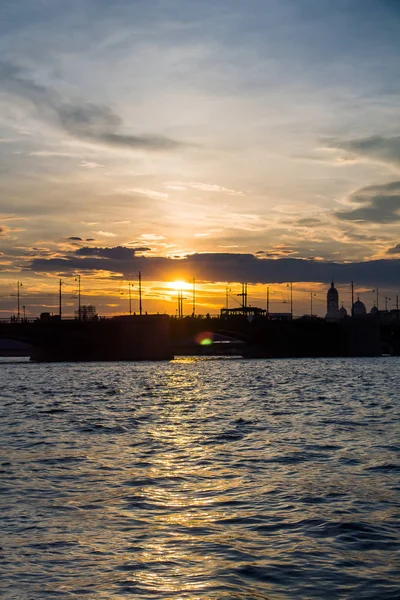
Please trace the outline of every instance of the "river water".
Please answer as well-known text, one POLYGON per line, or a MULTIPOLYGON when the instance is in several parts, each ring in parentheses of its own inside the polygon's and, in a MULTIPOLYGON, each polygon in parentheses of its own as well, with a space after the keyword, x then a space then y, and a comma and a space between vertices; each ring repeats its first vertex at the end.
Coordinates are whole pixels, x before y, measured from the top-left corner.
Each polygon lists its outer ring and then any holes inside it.
POLYGON ((142 599, 254 599, 369 598, 379 600, 400 599, 400 453, 400 358, 364 359, 262 360, 183 358, 167 363, 43 364, 5 360, 0 363, 1 516, 0 595, 8 600, 33 600, 45 598, 142 599))

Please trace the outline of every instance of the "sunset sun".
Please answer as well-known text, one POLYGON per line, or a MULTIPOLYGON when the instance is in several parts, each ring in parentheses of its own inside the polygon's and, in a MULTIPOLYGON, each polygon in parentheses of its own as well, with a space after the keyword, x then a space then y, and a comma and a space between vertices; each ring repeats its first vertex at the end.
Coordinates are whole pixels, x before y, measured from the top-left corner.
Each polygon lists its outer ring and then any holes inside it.
POLYGON ((192 285, 182 280, 174 280, 176 281, 169 282, 167 283, 167 287, 175 291, 185 291, 191 289, 192 285))

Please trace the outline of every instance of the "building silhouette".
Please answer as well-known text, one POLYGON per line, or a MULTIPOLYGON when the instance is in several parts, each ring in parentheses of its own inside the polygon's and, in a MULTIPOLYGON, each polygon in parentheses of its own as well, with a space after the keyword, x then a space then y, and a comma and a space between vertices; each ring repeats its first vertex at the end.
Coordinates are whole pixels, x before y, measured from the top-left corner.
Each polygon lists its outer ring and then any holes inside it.
POLYGON ((353 307, 353 316, 356 317, 362 317, 366 315, 367 313, 365 305, 362 301, 358 298, 356 302, 354 302, 353 307))
POLYGON ((326 320, 330 322, 336 322, 340 320, 341 316, 339 309, 339 295, 337 290, 334 285, 334 281, 332 281, 331 286, 327 293, 327 309, 326 320))

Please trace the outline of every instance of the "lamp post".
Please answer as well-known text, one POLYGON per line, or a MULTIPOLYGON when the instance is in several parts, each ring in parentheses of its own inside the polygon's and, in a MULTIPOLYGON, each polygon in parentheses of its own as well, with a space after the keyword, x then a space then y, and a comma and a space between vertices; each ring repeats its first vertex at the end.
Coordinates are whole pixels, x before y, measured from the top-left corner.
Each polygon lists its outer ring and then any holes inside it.
POLYGON ((376 293, 376 307, 378 311, 379 309, 379 288, 377 288, 372 291, 376 293))
POLYGON ((78 283, 78 320, 81 320, 81 277, 79 273, 75 279, 78 283))
POLYGON ((141 317, 142 315, 142 280, 141 271, 138 272, 138 277, 139 295, 139 313, 141 317))
POLYGON ((128 285, 129 297, 129 314, 131 317, 132 313, 132 299, 131 294, 132 284, 130 281, 128 285))
POLYGON ((286 286, 290 288, 290 308, 291 318, 293 318, 293 282, 291 282, 286 286))
POLYGON ((22 286, 22 282, 18 281, 17 284, 17 317, 18 323, 20 320, 20 289, 22 286))
POLYGON ((228 287, 226 287, 225 294, 225 305, 226 309, 229 309, 229 295, 231 291, 232 290, 228 287))
POLYGON ((60 277, 59 282, 59 313, 60 321, 62 318, 62 287, 63 283, 60 277))
POLYGON ((310 292, 310 310, 311 310, 310 314, 311 320, 313 317, 313 297, 316 297, 316 293, 310 292))

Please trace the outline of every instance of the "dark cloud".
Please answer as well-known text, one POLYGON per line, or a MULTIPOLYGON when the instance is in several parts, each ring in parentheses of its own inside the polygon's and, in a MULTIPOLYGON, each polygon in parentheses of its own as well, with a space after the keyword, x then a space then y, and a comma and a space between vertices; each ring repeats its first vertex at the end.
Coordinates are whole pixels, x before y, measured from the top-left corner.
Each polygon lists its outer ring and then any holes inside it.
POLYGON ((143 252, 151 250, 145 247, 135 248, 129 248, 122 246, 115 247, 108 247, 104 248, 94 247, 86 247, 80 248, 73 253, 77 256, 88 257, 97 257, 101 258, 117 260, 119 261, 132 259, 136 254, 138 252, 143 252))
POLYGON ((298 254, 298 252, 294 251, 270 251, 272 252, 268 252, 264 253, 263 257, 266 258, 277 258, 281 257, 285 255, 298 254))
POLYGON ((37 84, 32 80, 23 76, 20 68, 13 64, 5 61, 0 61, 0 79, 2 90, 10 94, 23 101, 27 101, 31 103, 42 113, 47 106, 49 108, 58 101, 60 103, 60 98, 57 93, 43 86, 37 84))
POLYGON ((400 244, 397 244, 397 245, 393 247, 388 249, 386 253, 389 254, 395 255, 396 254, 400 254, 400 244))
POLYGON ((370 235, 360 234, 353 232, 349 231, 345 231, 346 238, 358 242, 358 241, 363 242, 376 242, 384 240, 384 236, 380 235, 370 235))
POLYGON ((329 147, 345 150, 362 157, 374 159, 380 162, 384 162, 400 166, 400 136, 387 137, 381 136, 370 136, 372 137, 356 138, 357 139, 343 140, 334 139, 328 141, 329 147))
POLYGON ((111 248, 81 249, 69 257, 48 259, 39 258, 32 261, 30 269, 36 272, 59 273, 94 271, 104 270, 126 277, 134 277, 140 269, 145 279, 166 281, 176 279, 196 277, 199 281, 218 282, 238 282, 245 281, 252 284, 258 283, 311 282, 320 282, 327 283, 333 279, 340 284, 348 283, 353 280, 359 285, 371 286, 400 285, 400 260, 392 259, 343 264, 310 259, 280 258, 276 259, 260 258, 251 254, 216 253, 210 254, 194 254, 178 260, 173 258, 136 256, 134 250, 122 247, 111 248))
POLYGON ((68 236, 68 240, 75 241, 83 241, 81 237, 74 236, 70 236, 69 238, 68 236))
POLYGON ((92 247, 82 247, 75 251, 75 256, 88 257, 95 257, 108 259, 121 260, 127 260, 132 259, 135 255, 134 249, 128 248, 121 246, 107 248, 92 247))
POLYGON ((121 118, 108 107, 89 103, 65 103, 57 91, 35 83, 30 77, 25 77, 21 69, 10 63, 0 60, 0 79, 3 90, 22 101, 26 101, 34 105, 41 118, 48 120, 61 127, 72 136, 99 144, 116 147, 149 150, 172 150, 182 145, 181 143, 164 136, 143 134, 135 135, 123 132, 123 124, 121 118))
POLYGON ((334 214, 340 219, 354 221, 360 221, 376 223, 392 223, 396 221, 400 221, 400 181, 395 181, 387 184, 370 186, 358 190, 350 196, 350 202, 360 206, 348 211, 338 211, 334 214))
POLYGON ((319 219, 313 218, 303 218, 299 220, 295 223, 299 226, 308 227, 314 227, 322 225, 322 223, 319 219))
POLYGON ((85 242, 86 241, 87 242, 91 242, 95 241, 95 238, 86 238, 85 242))
POLYGON ((295 254, 298 254, 298 250, 293 247, 289 248, 285 247, 279 247, 266 251, 260 251, 256 252, 256 256, 260 258, 269 258, 287 256, 295 254))
POLYGON ((119 133, 118 130, 123 127, 122 120, 109 107, 86 103, 81 105, 65 104, 58 107, 58 114, 61 122, 66 131, 74 136, 95 142, 118 147, 137 148, 149 150, 164 150, 173 149, 179 146, 179 142, 173 140, 162 136, 140 135, 132 135, 119 133))

